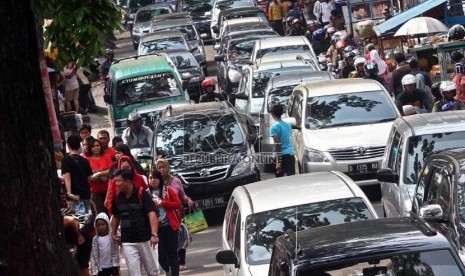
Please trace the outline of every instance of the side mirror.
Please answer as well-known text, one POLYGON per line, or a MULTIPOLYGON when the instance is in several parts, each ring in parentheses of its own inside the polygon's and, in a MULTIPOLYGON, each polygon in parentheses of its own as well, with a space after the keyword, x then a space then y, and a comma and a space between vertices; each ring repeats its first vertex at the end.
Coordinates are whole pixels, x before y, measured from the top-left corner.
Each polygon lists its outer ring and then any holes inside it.
POLYGON ((404 116, 412 115, 417 114, 417 112, 418 108, 412 105, 405 105, 403 106, 402 107, 402 108, 404 116))
POLYGON ((190 48, 189 52, 190 51, 192 53, 198 50, 198 47, 197 46, 190 48))
POLYGON ((202 39, 207 39, 209 37, 208 34, 204 33, 203 33, 200 35, 202 39))
POLYGON ((238 259, 234 252, 231 250, 219 250, 216 254, 216 261, 221 264, 234 264, 237 269, 239 266, 238 259))
POLYGON ((225 56, 223 55, 215 55, 214 60, 218 62, 224 62, 225 60, 225 56))
POLYGON ((112 104, 111 97, 111 95, 107 94, 106 94, 102 97, 104 98, 104 102, 108 104, 112 104))
POLYGON ((287 118, 283 118, 282 120, 290 124, 293 129, 300 129, 300 128, 297 124, 297 122, 295 118, 293 117, 289 117, 287 118))
POLYGON ((247 95, 244 93, 237 93, 235 96, 236 99, 244 100, 248 100, 248 95, 247 95))
POLYGON ((385 182, 394 183, 398 184, 399 178, 398 174, 390 169, 388 168, 384 169, 381 169, 377 171, 377 180, 381 182, 385 182))
POLYGON ((428 205, 421 206, 419 212, 419 216, 426 220, 431 221, 436 221, 441 222, 445 220, 444 213, 441 206, 438 204, 432 204, 428 205))

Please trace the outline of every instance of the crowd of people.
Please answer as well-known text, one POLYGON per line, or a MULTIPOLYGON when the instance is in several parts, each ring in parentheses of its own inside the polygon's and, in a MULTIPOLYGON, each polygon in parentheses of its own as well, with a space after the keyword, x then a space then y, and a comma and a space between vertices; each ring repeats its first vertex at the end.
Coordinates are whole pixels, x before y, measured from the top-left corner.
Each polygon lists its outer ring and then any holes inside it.
POLYGON ((63 210, 65 231, 68 243, 75 248, 74 257, 80 269, 81 275, 119 275, 120 255, 124 256, 130 275, 158 275, 163 271, 168 275, 179 275, 179 272, 186 269, 186 250, 185 233, 180 233, 186 228, 181 228, 184 208, 193 207, 194 203, 186 194, 180 180, 170 173, 170 165, 166 159, 159 158, 149 171, 144 170, 139 162, 131 154, 131 149, 141 144, 148 144, 152 137, 142 130, 141 122, 139 113, 135 113, 128 117, 128 128, 123 137, 115 136, 112 140, 107 130, 100 130, 95 138, 91 136, 92 128, 90 124, 83 124, 79 131, 79 135, 71 135, 66 139, 68 153, 61 161, 61 168, 66 196, 66 206, 63 210))

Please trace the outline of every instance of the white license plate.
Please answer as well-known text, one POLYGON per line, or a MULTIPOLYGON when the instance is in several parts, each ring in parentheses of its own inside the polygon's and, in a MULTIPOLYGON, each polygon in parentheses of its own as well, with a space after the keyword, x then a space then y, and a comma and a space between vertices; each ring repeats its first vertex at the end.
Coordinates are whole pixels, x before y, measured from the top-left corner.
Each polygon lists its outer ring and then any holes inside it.
POLYGON ((216 198, 211 198, 199 200, 195 200, 195 207, 201 209, 207 209, 219 207, 226 205, 223 197, 214 197, 216 198))

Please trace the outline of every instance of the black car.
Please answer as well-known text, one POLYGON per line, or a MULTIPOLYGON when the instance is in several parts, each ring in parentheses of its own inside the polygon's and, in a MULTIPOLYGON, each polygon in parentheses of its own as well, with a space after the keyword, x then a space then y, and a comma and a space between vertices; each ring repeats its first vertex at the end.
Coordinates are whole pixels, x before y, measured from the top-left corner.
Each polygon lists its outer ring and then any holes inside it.
POLYGON ((236 112, 227 101, 219 102, 202 103, 169 109, 165 111, 158 122, 154 132, 154 156, 163 156, 169 161, 172 173, 180 179, 186 192, 194 201, 197 207, 202 209, 222 207, 226 206, 233 189, 239 186, 255 182, 260 180, 260 174, 254 158, 254 150, 251 144, 256 141, 257 135, 251 124, 247 119, 236 112))
POLYGON ((207 15, 204 13, 211 13, 213 2, 213 0, 179 0, 177 7, 177 11, 182 12, 188 12, 191 17, 193 22, 197 29, 203 39, 211 39, 210 25, 211 23, 211 14, 207 15))
POLYGON ((218 70, 217 74, 218 86, 221 91, 226 93, 231 102, 231 95, 236 94, 242 72, 242 66, 250 64, 250 57, 256 40, 268 37, 275 37, 280 36, 272 30, 266 31, 253 30, 248 32, 244 32, 234 35, 224 36, 219 45, 218 53, 214 58, 217 62, 218 70))
POLYGON ((192 53, 186 50, 177 49, 175 50, 170 50, 164 51, 172 60, 181 76, 183 82, 183 86, 188 92, 190 99, 198 103, 200 96, 202 93, 201 83, 206 78, 201 67, 204 63, 199 64, 195 58, 192 53))
POLYGON ((268 276, 283 275, 316 276, 323 275, 358 275, 362 276, 387 275, 432 275, 464 275, 465 269, 459 257, 444 236, 437 232, 422 220, 415 216, 410 218, 393 218, 361 221, 331 226, 327 226, 296 232, 290 231, 276 240, 271 259, 268 276))
MULTIPOLYGON (((465 235, 465 165, 465 148, 439 151, 431 155, 426 159, 416 187, 412 204, 412 212, 416 214, 429 222, 433 228, 448 238, 450 242, 455 249, 464 261, 465 235)), ((423 145, 429 147, 434 147, 434 145, 423 145)))

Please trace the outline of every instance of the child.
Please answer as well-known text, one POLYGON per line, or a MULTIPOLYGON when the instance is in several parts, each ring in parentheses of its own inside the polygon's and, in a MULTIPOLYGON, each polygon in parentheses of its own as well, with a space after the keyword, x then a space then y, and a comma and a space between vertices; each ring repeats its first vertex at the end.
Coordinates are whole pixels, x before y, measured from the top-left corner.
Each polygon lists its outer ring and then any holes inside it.
POLYGON ((103 212, 98 214, 96 218, 94 223, 97 234, 93 239, 92 243, 91 260, 92 275, 105 276, 115 276, 119 275, 119 269, 120 259, 119 250, 117 245, 111 237, 110 225, 110 221, 106 213, 103 212))

